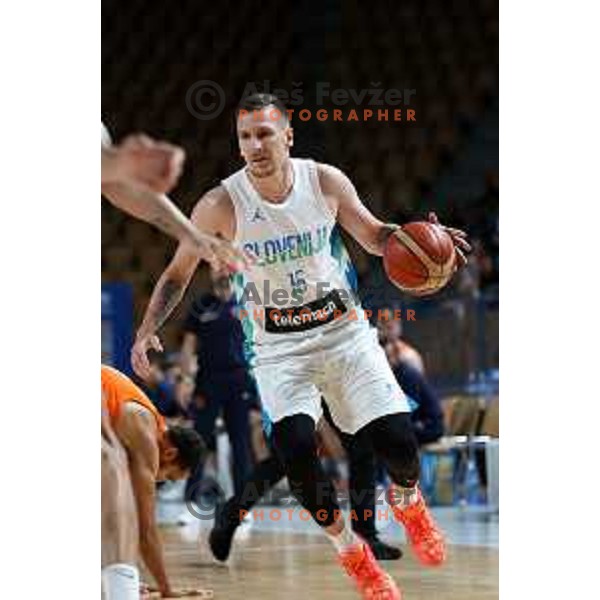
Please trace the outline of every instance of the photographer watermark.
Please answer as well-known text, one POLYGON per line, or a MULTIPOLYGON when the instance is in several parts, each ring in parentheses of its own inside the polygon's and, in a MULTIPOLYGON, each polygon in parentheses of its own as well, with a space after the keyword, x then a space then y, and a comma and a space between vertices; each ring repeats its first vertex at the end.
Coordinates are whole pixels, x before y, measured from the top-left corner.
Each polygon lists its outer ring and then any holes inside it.
POLYGON ((380 288, 366 289, 360 296, 356 289, 336 288, 327 282, 316 282, 310 291, 303 278, 303 270, 297 270, 293 275, 292 279, 298 286, 293 288, 272 288, 271 281, 267 279, 263 281, 262 290, 252 281, 237 289, 235 305, 225 302, 212 295, 203 296, 192 305, 191 313, 203 322, 215 320, 222 316, 225 309, 242 322, 248 320, 259 321, 268 332, 276 333, 310 329, 329 322, 341 320, 356 321, 363 320, 375 323, 394 321, 416 321, 416 310, 411 308, 391 307, 395 302, 383 302, 380 288), (383 308, 362 308, 363 301, 370 306, 379 306, 383 308), (314 299, 307 302, 307 296, 314 299))
POLYGON ((396 309, 390 312, 385 310, 374 311, 370 309, 359 309, 353 308, 347 311, 339 310, 332 301, 322 309, 314 311, 304 307, 298 311, 291 309, 255 309, 251 311, 244 309, 239 310, 238 316, 240 320, 248 319, 273 324, 272 328, 276 330, 295 326, 297 327, 317 322, 322 323, 341 320, 356 321, 363 320, 371 322, 374 316, 377 322, 401 321, 416 321, 416 311, 412 309, 407 309, 402 317, 402 310, 396 309))
POLYGON ((203 521, 211 521, 215 519, 218 507, 223 505, 226 499, 226 495, 220 485, 214 481, 210 480, 202 480, 190 486, 186 489, 185 498, 185 502, 188 512, 197 519, 203 521))
MULTIPOLYGON (((415 89, 383 88, 380 82, 370 82, 369 87, 359 88, 332 87, 331 83, 326 81, 316 82, 310 96, 316 106, 324 106, 328 104, 338 108, 352 105, 362 107, 379 108, 384 106, 393 107, 401 106, 408 107, 417 93, 415 89)), ((293 88, 290 92, 281 88, 271 89, 270 81, 263 81, 259 88, 256 83, 247 83, 242 94, 242 99, 252 95, 261 93, 272 94, 285 104, 293 108, 299 107, 306 103, 306 96, 302 83, 292 83, 293 88)))
MULTIPOLYGON (((307 94, 302 82, 292 82, 292 89, 272 88, 269 81, 262 81, 260 86, 253 82, 247 83, 240 97, 241 101, 254 94, 265 93, 274 95, 287 107, 286 112, 288 118, 296 117, 301 121, 306 122, 314 119, 320 122, 331 121, 338 122, 363 121, 395 121, 416 122, 416 108, 411 105, 417 92, 414 88, 385 88, 378 82, 370 82, 365 88, 355 88, 335 87, 328 81, 315 82, 307 94), (311 108, 303 107, 309 102, 311 108)), ((201 80, 193 84, 186 93, 186 105, 191 114, 201 120, 209 120, 220 115, 226 103, 226 96, 222 87, 216 82, 209 80, 201 80)), ((257 120, 265 118, 275 120, 281 119, 282 113, 275 109, 239 112, 242 117, 252 113, 257 120)))
MULTIPOLYGON (((362 504, 369 494, 374 494, 373 508, 360 511, 352 509, 349 515, 350 520, 366 520, 376 515, 378 520, 389 520, 393 518, 388 509, 412 504, 416 500, 417 488, 403 488, 393 485, 384 490, 380 489, 376 492, 367 489, 353 490, 332 490, 328 483, 318 482, 316 492, 316 500, 319 505, 334 503, 338 506, 349 504, 354 507, 362 504)), ((264 522, 266 513, 268 520, 276 521, 285 520, 292 521, 296 513, 303 522, 313 518, 309 511, 298 505, 285 509, 273 508, 253 508, 263 496, 260 490, 270 489, 271 485, 269 481, 257 483, 247 483, 239 497, 237 515, 240 521, 247 518, 264 522)), ((197 519, 203 521, 213 521, 225 501, 225 495, 221 487, 215 482, 205 483, 201 481, 187 489, 185 501, 188 512, 197 519)), ((282 500, 282 504, 303 504, 302 494, 296 493, 282 500)), ((319 509, 314 516, 318 521, 326 521, 330 515, 326 509, 319 509)), ((341 509, 335 509, 333 515, 335 521, 342 515, 341 509)))
MULTIPOLYGON (((344 122, 357 121, 393 121, 397 122, 406 121, 416 122, 416 113, 415 109, 407 109, 404 113, 402 109, 390 110, 386 108, 377 110, 367 109, 360 110, 352 109, 346 112, 341 109, 332 109, 334 110, 320 109, 314 112, 305 108, 298 111, 297 115, 300 121, 306 122, 315 119, 322 122, 327 121, 344 122)), ((252 114, 253 119, 257 121, 265 119, 277 121, 282 117, 282 113, 276 109, 264 109, 248 111, 242 109, 239 113, 240 118, 252 114)), ((286 109, 287 118, 291 120, 295 113, 295 109, 286 109)))
POLYGON ((225 93, 222 87, 214 81, 206 80, 202 80, 194 83, 187 91, 186 96, 186 105, 191 114, 196 118, 200 120, 210 120, 219 116, 225 107, 226 99, 225 93))

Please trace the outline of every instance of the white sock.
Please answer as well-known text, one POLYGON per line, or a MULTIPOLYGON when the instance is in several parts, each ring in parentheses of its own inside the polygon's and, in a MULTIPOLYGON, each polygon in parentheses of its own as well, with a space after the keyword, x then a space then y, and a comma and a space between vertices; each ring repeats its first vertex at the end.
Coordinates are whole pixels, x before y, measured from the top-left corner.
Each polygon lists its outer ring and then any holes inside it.
POLYGON ((336 535, 331 534, 326 532, 328 537, 334 545, 339 554, 340 553, 344 552, 348 547, 358 543, 360 540, 348 525, 344 523, 344 528, 340 534, 336 535))
POLYGON ((140 581, 138 569, 134 566, 126 564, 113 564, 102 569, 102 578, 103 600, 139 600, 140 594, 140 581))

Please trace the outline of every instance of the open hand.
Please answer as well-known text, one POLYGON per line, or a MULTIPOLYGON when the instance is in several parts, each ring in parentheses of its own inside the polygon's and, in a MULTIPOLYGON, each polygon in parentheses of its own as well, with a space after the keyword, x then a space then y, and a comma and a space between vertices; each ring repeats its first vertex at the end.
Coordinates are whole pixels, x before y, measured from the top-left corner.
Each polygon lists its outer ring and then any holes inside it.
POLYGON ((243 270, 248 268, 252 262, 251 258, 247 254, 236 248, 228 241, 220 237, 203 233, 198 231, 196 236, 197 248, 201 258, 205 260, 210 264, 212 268, 218 271, 235 272, 243 270))
POLYGON ((152 349, 158 352, 163 352, 163 347, 158 336, 154 335, 141 336, 137 338, 131 350, 131 362, 135 373, 141 378, 146 381, 150 378, 151 372, 151 366, 148 357, 148 351, 152 349))
POLYGON ((470 251, 471 247, 467 240, 467 233, 461 230, 444 226, 440 224, 436 214, 434 212, 430 212, 428 216, 428 221, 441 227, 445 232, 449 234, 454 244, 458 263, 457 268, 467 265, 467 259, 464 253, 470 251))

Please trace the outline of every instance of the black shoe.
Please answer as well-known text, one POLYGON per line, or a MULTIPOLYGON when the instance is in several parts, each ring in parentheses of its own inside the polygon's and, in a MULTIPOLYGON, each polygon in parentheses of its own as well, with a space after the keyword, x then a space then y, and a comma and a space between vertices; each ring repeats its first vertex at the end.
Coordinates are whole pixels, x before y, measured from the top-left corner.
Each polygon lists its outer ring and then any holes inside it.
POLYGON ((369 536, 362 536, 364 540, 368 543, 374 555, 377 560, 397 560, 401 558, 403 554, 399 547, 391 546, 380 540, 377 535, 371 535, 369 536))
POLYGON ((211 550, 215 558, 221 562, 225 562, 229 556, 235 532, 240 523, 238 512, 233 510, 233 506, 228 502, 222 508, 216 516, 214 525, 209 535, 208 541, 211 550))

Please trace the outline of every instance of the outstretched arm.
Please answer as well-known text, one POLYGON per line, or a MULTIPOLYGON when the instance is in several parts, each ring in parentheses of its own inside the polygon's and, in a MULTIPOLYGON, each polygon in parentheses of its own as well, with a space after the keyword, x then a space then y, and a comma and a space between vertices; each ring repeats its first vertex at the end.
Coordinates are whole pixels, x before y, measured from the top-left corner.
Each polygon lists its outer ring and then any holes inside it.
POLYGON ((241 255, 228 243, 201 232, 164 194, 174 186, 182 171, 185 156, 183 150, 175 146, 162 142, 157 142, 143 135, 130 136, 118 146, 111 146, 107 129, 102 126, 101 162, 102 166, 102 193, 113 205, 134 217, 152 224, 173 237, 196 248, 201 257, 218 266, 222 264, 231 265, 237 269, 243 261, 241 255))
MULTIPOLYGON (((148 350, 152 348, 158 351, 163 350, 156 334, 182 299, 201 258, 200 254, 193 248, 185 244, 180 244, 172 260, 158 280, 136 336, 136 341, 132 349, 132 365, 135 371, 141 378, 149 377, 150 367, 147 356, 148 350)), ((235 223, 233 207, 225 188, 218 187, 205 194, 197 204, 192 214, 192 223, 208 234, 229 240, 233 239, 235 232, 235 223)))
POLYGON ((138 513, 140 554, 149 571, 155 579, 162 598, 177 598, 186 596, 205 597, 204 591, 200 589, 175 590, 171 587, 166 570, 162 542, 156 518, 156 481, 160 465, 160 454, 155 416, 146 409, 134 403, 126 403, 118 424, 118 435, 128 454, 129 468, 138 513))
POLYGON ((164 562, 161 539, 156 520, 155 490, 160 458, 157 440, 157 430, 154 416, 140 406, 131 407, 126 405, 121 416, 118 430, 120 438, 128 454, 130 474, 138 513, 140 554, 163 595, 167 596, 171 592, 164 562))
POLYGON ((194 244, 198 243, 198 234, 195 228, 179 209, 165 196, 157 193, 148 188, 128 182, 106 184, 102 186, 103 195, 116 207, 136 218, 155 226, 176 239, 194 244))

